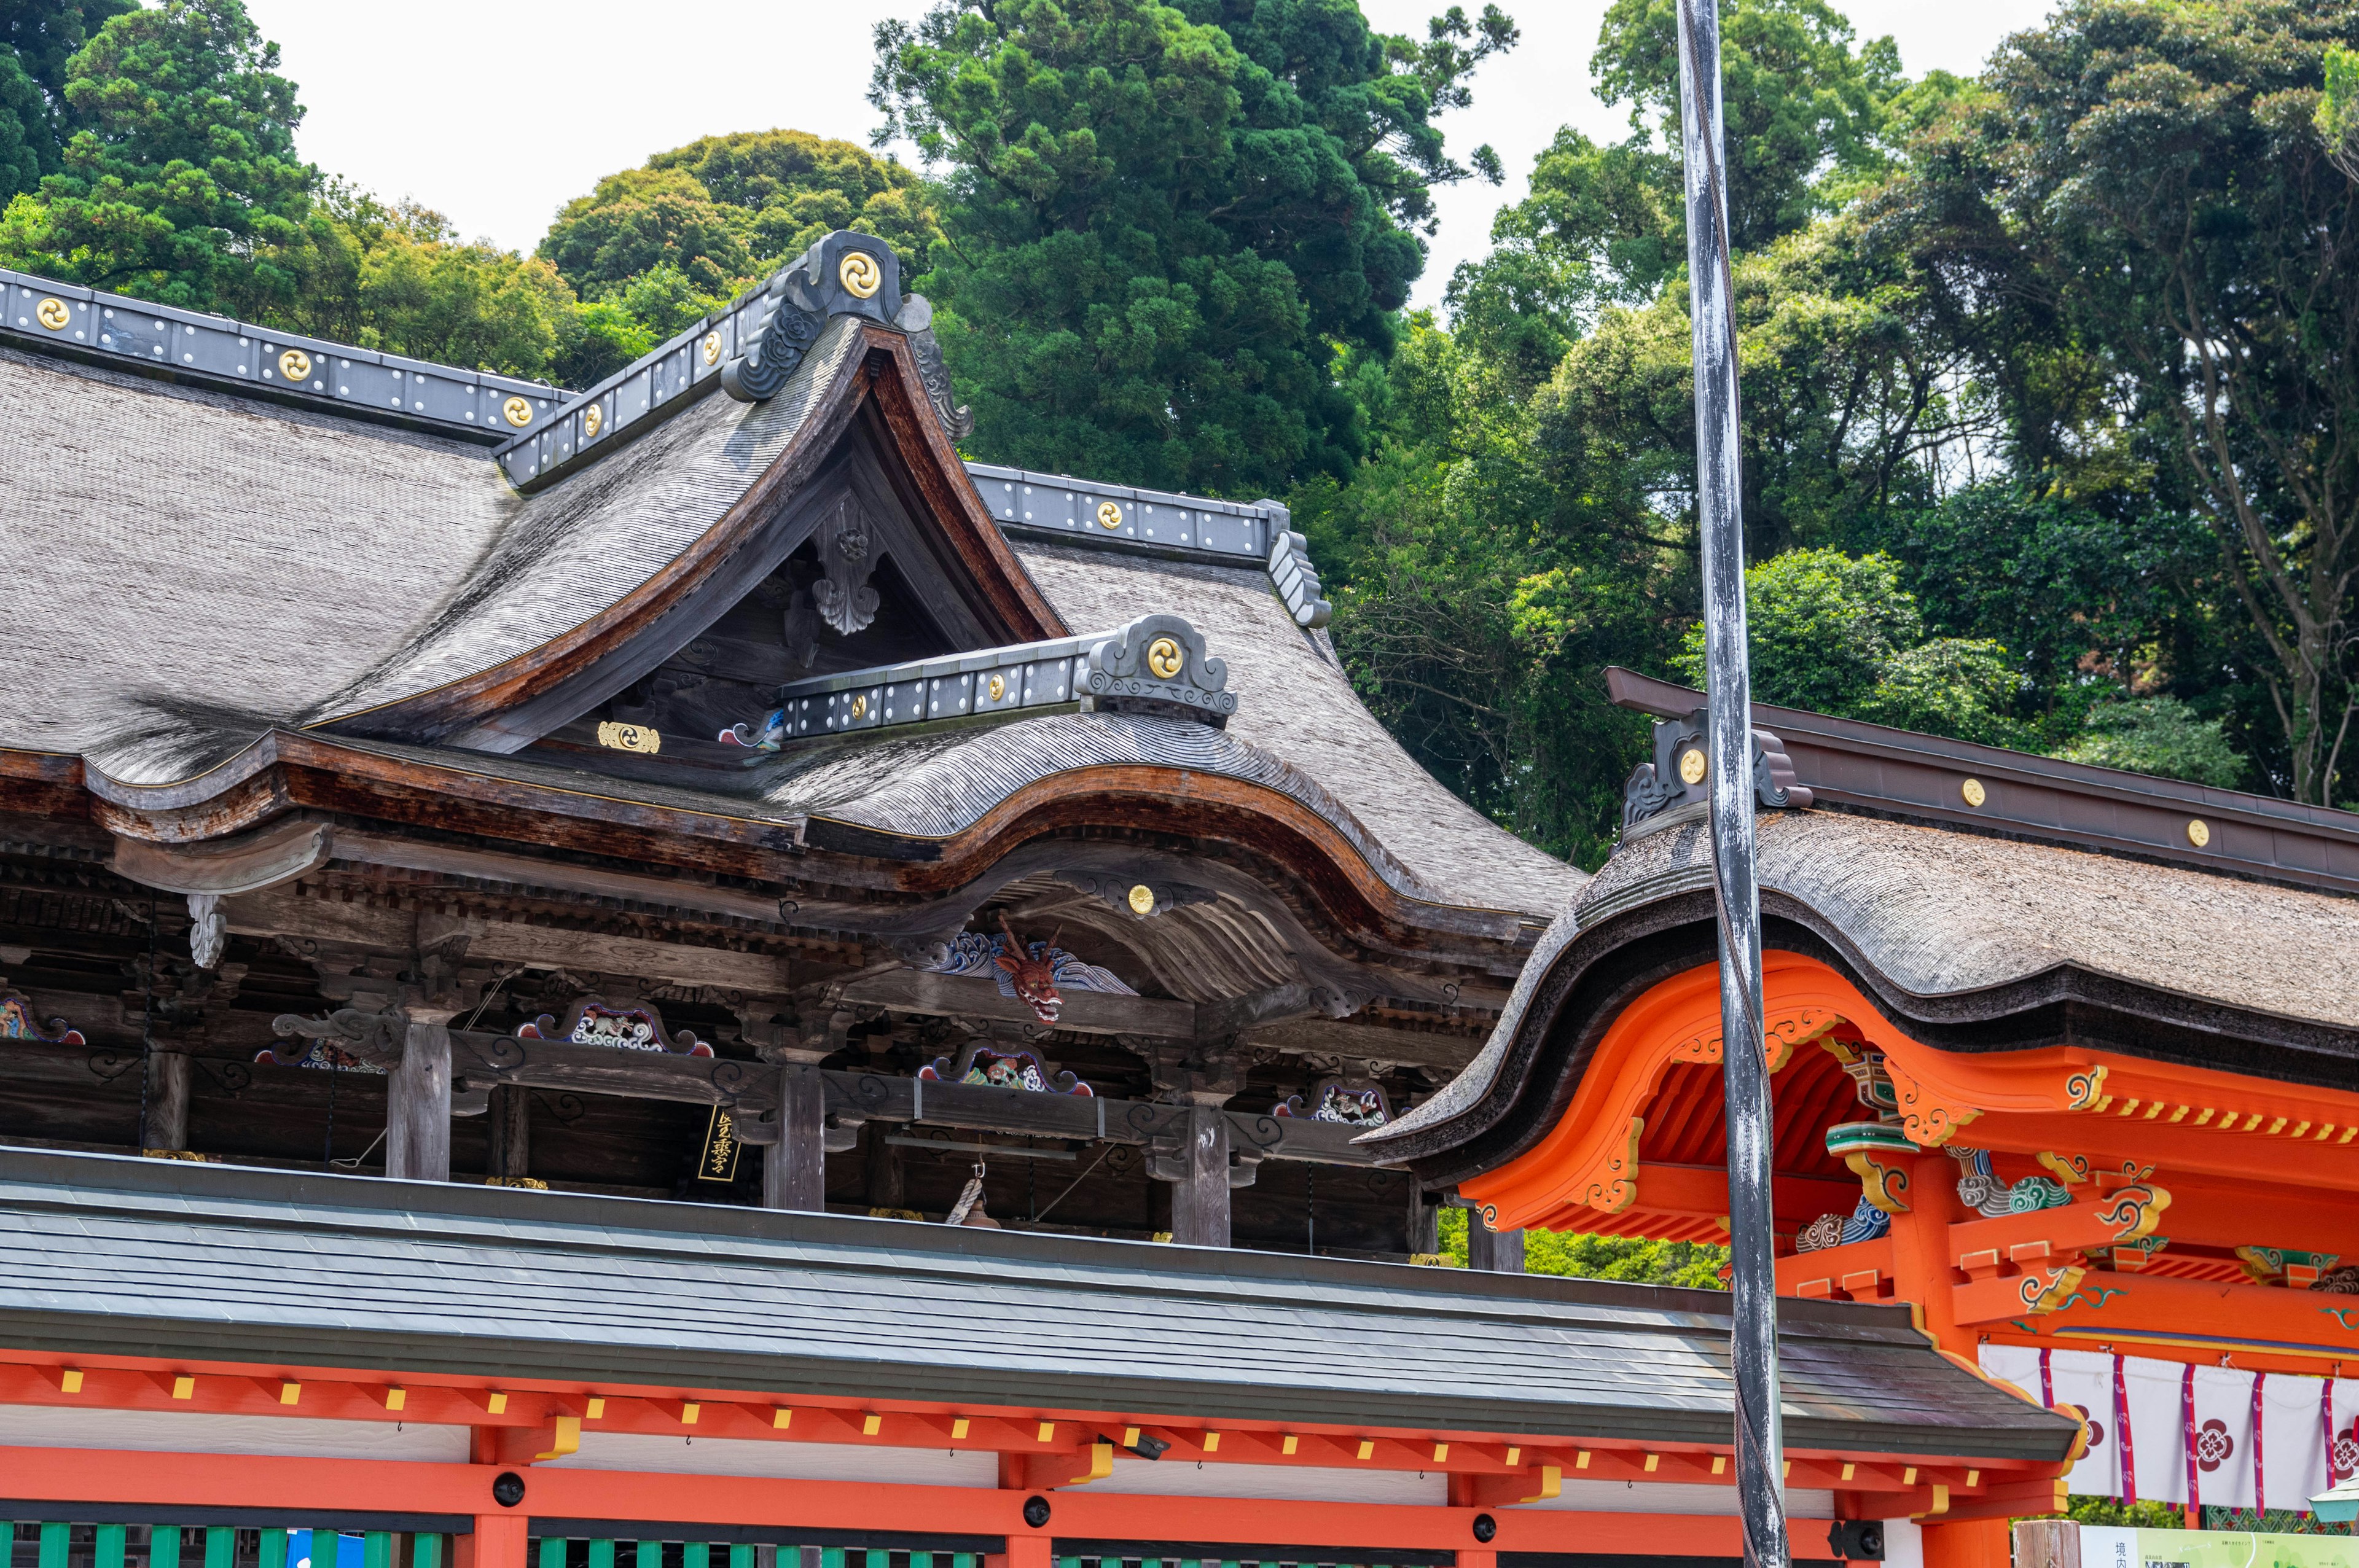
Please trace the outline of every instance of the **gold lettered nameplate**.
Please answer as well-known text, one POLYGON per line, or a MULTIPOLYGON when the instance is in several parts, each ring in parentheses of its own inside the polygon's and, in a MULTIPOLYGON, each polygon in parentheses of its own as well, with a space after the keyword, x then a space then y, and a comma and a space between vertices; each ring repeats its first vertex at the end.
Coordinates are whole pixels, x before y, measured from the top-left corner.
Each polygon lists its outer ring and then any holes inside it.
POLYGON ((700 1180, 731 1184, 735 1181, 741 1145, 734 1133, 734 1113, 726 1108, 714 1106, 704 1138, 698 1173, 700 1180))

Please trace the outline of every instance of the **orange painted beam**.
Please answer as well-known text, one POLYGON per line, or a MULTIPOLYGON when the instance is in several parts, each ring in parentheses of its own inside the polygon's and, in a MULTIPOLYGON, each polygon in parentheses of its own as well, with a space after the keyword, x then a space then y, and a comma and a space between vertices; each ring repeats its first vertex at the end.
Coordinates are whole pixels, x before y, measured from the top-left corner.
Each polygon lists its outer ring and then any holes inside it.
POLYGON ((2093 1112, 2060 1112, 1983 1116, 1954 1141, 1962 1144, 2029 1155, 2049 1151, 2085 1155, 2117 1171, 2124 1161, 2157 1167, 2158 1178, 2177 1195, 2184 1174, 2198 1174, 2232 1182, 2265 1175, 2271 1187, 2340 1193, 2359 1192, 2359 1161, 2353 1149, 2312 1140, 2173 1128, 2169 1125, 2093 1112))
POLYGON ((2074 1202, 2063 1207, 1995 1217, 1969 1218, 1951 1225, 1949 1231, 1952 1264, 1972 1272, 1978 1266, 1971 1260, 1986 1255, 1999 1263, 2030 1264, 2035 1261, 2059 1261, 2093 1249, 2140 1238, 2172 1224, 2173 1193, 2149 1184, 2123 1186, 2101 1195, 2084 1186, 2073 1190, 2074 1202))
MULTIPOLYGON (((1637 1167, 1635 1207, 1658 1215, 1721 1220, 1728 1214, 1727 1176, 1724 1168, 1642 1162, 1637 1167)), ((1858 1182, 1778 1172, 1774 1178, 1772 1191, 1779 1220, 1803 1225, 1828 1212, 1849 1214, 1861 1195, 1858 1182)))
MULTIPOLYGON (((9 1494, 27 1501, 158 1504, 255 1509, 380 1509, 394 1497, 407 1511, 467 1514, 497 1520, 549 1517, 631 1522, 690 1519, 716 1524, 992 1534, 1008 1536, 1010 1559, 1037 1554, 1035 1543, 1050 1535, 1353 1548, 1473 1549, 1473 1509, 1289 1500, 1139 1497, 1064 1489, 1050 1495, 1051 1524, 1037 1530, 1022 1522, 1025 1491, 564 1469, 526 1472, 526 1498, 516 1509, 501 1509, 490 1495, 496 1466, 144 1453, 134 1466, 109 1451, 12 1447, 9 1494)), ((1739 1553, 1738 1522, 1733 1518, 1497 1509, 1495 1550, 1730 1556, 1739 1553)), ((1794 1556, 1823 1561, 1828 1555, 1822 1526, 1799 1520, 1790 1528, 1794 1556)))
POLYGON ((2101 1341, 2119 1346, 2163 1341, 2215 1347, 2214 1354, 2248 1347, 2359 1359, 2359 1300, 2252 1283, 2225 1283, 2093 1271, 2084 1276, 2060 1309, 2038 1316, 2013 1315, 2052 1342, 2089 1346, 2101 1341))
POLYGON ((1873 1298, 1880 1281, 1891 1280, 1895 1272, 1893 1243, 1888 1236, 1776 1259, 1775 1267, 1779 1294, 1829 1297, 1862 1293, 1873 1298))

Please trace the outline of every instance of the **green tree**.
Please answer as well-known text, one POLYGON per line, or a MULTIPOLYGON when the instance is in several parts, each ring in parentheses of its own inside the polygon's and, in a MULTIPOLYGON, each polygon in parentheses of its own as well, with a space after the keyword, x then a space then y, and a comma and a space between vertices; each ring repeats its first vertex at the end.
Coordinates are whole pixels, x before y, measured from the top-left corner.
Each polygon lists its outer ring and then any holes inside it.
POLYGON ((310 265, 312 197, 321 177, 294 154, 294 131, 301 116, 294 84, 277 73, 277 46, 262 40, 239 0, 168 0, 162 7, 116 16, 67 64, 62 92, 79 126, 62 151, 62 171, 44 178, 38 196, 18 196, 0 221, 0 257, 19 267, 187 307, 255 316, 292 304, 310 265))
POLYGON ((681 280, 703 303, 687 315, 697 316, 801 254, 818 236, 839 227, 874 233, 894 245, 909 277, 922 271, 940 236, 932 189, 914 172, 853 145, 789 129, 710 136, 653 156, 643 168, 618 171, 563 208, 538 249, 583 298, 615 297, 663 268, 655 287, 665 301, 678 298, 681 280))
MULTIPOLYGON (((1832 549, 1792 550, 1746 570, 1747 627, 1753 692, 1756 699, 1990 744, 2010 744, 2020 737, 2006 711, 2024 684, 2000 644, 1986 639, 1926 638, 1918 602, 1901 585, 1898 563, 1882 553, 1854 559, 1832 549)), ((1682 675, 1700 687, 1706 677, 1702 624, 1690 626, 1676 663, 1682 675)))
MULTIPOLYGON (((1728 1248, 1709 1243, 1654 1241, 1636 1238, 1535 1230, 1525 1232, 1525 1265, 1527 1273, 1620 1281, 1658 1285, 1718 1290, 1727 1288, 1721 1272, 1728 1264, 1728 1248)), ((1443 1208, 1439 1217, 1443 1256, 1455 1267, 1467 1267, 1469 1211, 1455 1206, 1443 1208)))
MULTIPOLYGON (((1854 53, 1850 22, 1823 0, 1737 0, 1724 8, 1721 60, 1731 247, 1756 251, 1833 210, 1843 195, 1888 166, 1882 138, 1886 105, 1903 85, 1897 47, 1889 37, 1875 39, 1854 53)), ((1651 115, 1666 146, 1679 146, 1677 7, 1674 0, 1615 0, 1603 20, 1591 68, 1601 99, 1630 105, 1633 130, 1644 136, 1651 115)), ((1682 206, 1679 244, 1685 246, 1682 206)))
POLYGON ((2022 460, 2071 477, 2085 453, 2114 468, 2110 481, 2180 493, 2213 527, 2226 600, 2256 633, 2255 674, 2268 695, 2282 788, 2300 801, 2332 802, 2354 708, 2351 600, 2359 568, 2359 183, 2334 160, 2348 154, 2346 50, 2359 43, 2359 0, 2068 0, 2044 27, 2014 36, 1995 59, 1984 92, 1959 106, 1927 157, 1914 200, 1965 257, 1963 294, 2012 324, 1988 356, 1994 381, 2011 374, 2022 460))
POLYGON ((579 292, 602 292, 658 265, 670 267, 709 295, 726 296, 749 272, 752 260, 728 215, 693 175, 678 168, 626 169, 603 178, 592 193, 566 204, 538 248, 579 292))
POLYGON ((823 233, 841 228, 875 234, 892 245, 910 277, 924 273, 941 237, 933 189, 916 172, 849 142, 784 129, 707 137, 649 158, 651 169, 679 169, 692 176, 740 225, 740 235, 760 275, 798 256, 823 233))
POLYGON ((1272 490, 1309 471, 1341 473, 1360 444, 1358 406, 1336 381, 1336 348, 1381 355, 1391 348, 1390 320, 1422 264, 1414 226, 1430 221, 1430 187, 1464 173, 1442 157, 1433 114, 1462 100, 1474 62, 1513 41, 1513 26, 1493 7, 1476 23, 1456 9, 1438 19, 1423 45, 1373 34, 1349 0, 1246 5, 1201 0, 1179 8, 1137 0, 1005 0, 984 7, 940 5, 918 24, 880 24, 872 101, 886 115, 879 140, 903 134, 951 171, 942 258, 926 279, 949 362, 976 411, 975 451, 997 460, 1229 494, 1272 490))
POLYGON ((63 94, 67 62, 107 19, 136 8, 136 0, 11 0, 0 8, 0 204, 16 193, 35 191, 42 176, 57 172, 71 114, 63 94))
POLYGON ((2225 738, 2221 718, 2203 719, 2185 702, 2167 696, 2101 704, 2089 709, 2083 731, 2055 753, 2073 762, 2185 780, 2222 788, 2235 787, 2246 772, 2246 763, 2225 738))
MULTIPOLYGON (((1685 266, 1684 200, 1678 136, 1676 12, 1672 0, 1617 0, 1605 17, 1591 63, 1599 98, 1629 106, 1633 135, 1621 144, 1603 145, 1567 126, 1536 162, 1528 197, 1496 214, 1490 256, 1461 266, 1448 297, 1454 319, 1488 339, 1514 336, 1527 382, 1541 380, 1604 305, 1647 306, 1685 266)), ((1890 166, 1889 130, 1919 116, 1957 83, 1950 77, 1910 87, 1899 75, 1897 49, 1887 37, 1854 49, 1851 26, 1822 0, 1738 0, 1723 7, 1723 69, 1733 249, 1756 253, 1804 230, 1890 166)))

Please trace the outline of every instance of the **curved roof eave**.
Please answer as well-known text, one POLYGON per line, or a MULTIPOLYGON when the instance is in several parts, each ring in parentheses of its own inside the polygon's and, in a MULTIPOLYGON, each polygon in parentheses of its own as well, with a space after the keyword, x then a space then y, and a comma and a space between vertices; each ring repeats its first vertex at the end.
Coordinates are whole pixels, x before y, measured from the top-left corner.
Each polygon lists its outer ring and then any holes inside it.
MULTIPOLYGON (((2359 961, 2359 901, 2090 853, 1844 814, 1795 811, 1763 815, 1762 906, 1771 946, 1821 956, 1930 1044, 1958 1051, 2006 1050, 2051 1043, 2057 1007, 2075 1008, 2079 1032, 2111 1031, 2102 1048, 2299 1082, 2329 1061, 2346 1077, 2359 1038, 2334 997, 2359 961), (2140 946, 2108 945, 2117 930, 2145 933, 2140 946)), ((1712 960, 1715 925, 1705 831, 1693 824, 1633 840, 1540 938, 1492 1035, 1473 1063, 1427 1103, 1360 1141, 1417 1166, 1428 1180, 1451 1179, 1516 1156, 1546 1134, 1572 1097, 1589 1044, 1626 1001, 1675 969, 1712 960)))

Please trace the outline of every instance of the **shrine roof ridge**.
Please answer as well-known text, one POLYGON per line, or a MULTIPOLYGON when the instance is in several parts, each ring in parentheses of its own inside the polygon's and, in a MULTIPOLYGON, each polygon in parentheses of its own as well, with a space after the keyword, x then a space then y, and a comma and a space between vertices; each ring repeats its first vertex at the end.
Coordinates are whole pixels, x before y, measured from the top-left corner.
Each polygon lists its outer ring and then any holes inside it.
POLYGON ((422 361, 115 294, 0 268, 0 341, 165 379, 495 445, 508 438, 510 399, 524 399, 528 421, 551 414, 571 394, 543 383, 422 361))
MULTIPOLYGON (((2343 893, 2359 893, 2359 814, 1912 731, 1756 701, 1754 723, 1782 741, 1797 779, 1823 806, 1901 816, 1942 827, 2147 859, 2212 872, 2269 880, 2343 893)), ((1608 667, 1608 692, 1615 705, 1666 719, 1685 719, 1703 707, 1705 694, 1622 668, 1608 667)))
MULTIPOLYGON (((1660 1441, 1725 1443, 1730 1385, 1725 1293, 961 1227, 858 1217, 0 1148, 0 1316, 18 1343, 71 1354, 98 1349, 429 1374, 495 1365, 511 1374, 860 1398, 974 1400, 1014 1405, 1660 1441), (974 1336, 976 1321, 1027 1325, 1014 1340, 974 1336), (1347 1357, 1363 1374, 1343 1381, 1315 1375, 1347 1357), (361 1274, 375 1283, 362 1298, 334 1282, 361 1274)), ((1788 1436, 1797 1446, 2051 1460, 2066 1454, 2078 1427, 1941 1357, 1898 1307, 1799 1301, 1782 1305, 1788 1436)))
MULTIPOLYGON (((488 447, 505 476, 520 490, 536 491, 623 444, 619 438, 722 386, 724 372, 757 343, 780 302, 779 283, 808 259, 803 256, 588 388, 579 389, 393 354, 0 268, 0 342, 167 380, 450 437, 488 447)), ((1265 566, 1299 625, 1323 627, 1332 612, 1286 505, 1269 498, 1245 503, 965 460, 964 466, 995 521, 1009 533, 1167 557, 1265 566)), ((862 310, 874 323, 908 333, 926 333, 931 308, 909 295, 897 311, 862 310)), ((882 242, 861 236, 864 248, 890 254, 882 242)))

